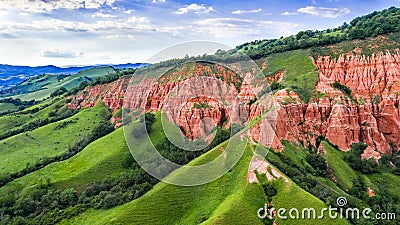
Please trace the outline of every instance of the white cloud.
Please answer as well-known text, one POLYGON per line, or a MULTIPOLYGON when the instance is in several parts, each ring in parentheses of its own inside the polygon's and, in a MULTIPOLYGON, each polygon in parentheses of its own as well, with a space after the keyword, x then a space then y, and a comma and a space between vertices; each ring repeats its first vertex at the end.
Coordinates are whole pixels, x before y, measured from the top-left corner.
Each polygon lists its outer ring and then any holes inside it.
POLYGON ((287 12, 283 12, 281 15, 287 16, 296 15, 299 13, 295 12, 291 12, 285 11, 287 12))
POLYGON ((192 30, 192 32, 204 33, 208 33, 218 38, 233 37, 240 37, 250 35, 259 35, 266 31, 264 30, 269 28, 281 30, 285 29, 285 32, 290 29, 299 27, 299 25, 287 22, 275 21, 261 21, 248 19, 230 18, 215 18, 211 19, 208 19, 196 21, 193 25, 195 25, 192 30))
POLYGON ((114 18, 118 16, 114 15, 101 12, 97 12, 93 14, 92 13, 92 17, 108 18, 114 18))
POLYGON ((164 3, 167 1, 165 0, 152 0, 152 3, 164 3))
POLYGON ((82 9, 80 8, 95 9, 99 8, 102 6, 112 6, 116 0, 84 0, 86 1, 78 0, 51 0, 47 1, 27 0, 0 0, 0 9, 5 9, 18 10, 26 12, 35 13, 41 13, 50 12, 59 9, 82 9))
POLYGON ((260 8, 256 9, 250 10, 236 10, 231 13, 233 14, 243 14, 258 13, 262 11, 262 9, 260 8))
POLYGON ((103 31, 110 32, 116 32, 127 31, 131 32, 140 31, 147 31, 152 30, 150 20, 146 17, 137 17, 133 16, 126 19, 102 20, 97 21, 93 22, 84 22, 64 20, 56 19, 52 19, 36 20, 31 23, 13 23, 5 25, 6 24, 0 25, 0 33, 10 34, 16 34, 26 32, 28 33, 33 32, 47 32, 52 31, 75 32, 99 32, 103 31))
POLYGON ((82 57, 84 54, 81 52, 71 51, 67 50, 49 49, 48 50, 44 50, 39 53, 39 54, 41 57, 54 58, 66 58, 64 59, 73 58, 82 57))
POLYGON ((181 15, 184 14, 186 14, 190 12, 192 12, 198 14, 202 14, 211 12, 216 11, 212 8, 214 7, 208 7, 203 4, 199 5, 194 3, 194 4, 187 5, 184 7, 177 9, 179 10, 173 13, 181 15))
POLYGON ((343 9, 335 8, 316 7, 314 6, 306 6, 308 7, 300 8, 297 11, 297 12, 316 16, 320 16, 328 18, 336 18, 346 14, 350 13, 350 10, 347 8, 341 8, 343 9))

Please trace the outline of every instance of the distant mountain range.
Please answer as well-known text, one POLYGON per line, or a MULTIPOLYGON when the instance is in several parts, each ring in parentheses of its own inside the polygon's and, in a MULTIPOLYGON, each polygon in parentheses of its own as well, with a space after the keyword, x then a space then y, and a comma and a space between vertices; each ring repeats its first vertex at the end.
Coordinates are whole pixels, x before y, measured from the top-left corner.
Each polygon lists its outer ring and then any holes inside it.
POLYGON ((105 64, 97 65, 81 66, 59 67, 51 65, 45 66, 32 67, 28 66, 17 66, 2 64, 0 64, 0 90, 7 89, 17 85, 23 81, 33 76, 44 74, 74 74, 80 71, 92 68, 100 67, 111 66, 116 69, 122 69, 137 68, 144 64, 138 63, 129 63, 125 64, 105 64))

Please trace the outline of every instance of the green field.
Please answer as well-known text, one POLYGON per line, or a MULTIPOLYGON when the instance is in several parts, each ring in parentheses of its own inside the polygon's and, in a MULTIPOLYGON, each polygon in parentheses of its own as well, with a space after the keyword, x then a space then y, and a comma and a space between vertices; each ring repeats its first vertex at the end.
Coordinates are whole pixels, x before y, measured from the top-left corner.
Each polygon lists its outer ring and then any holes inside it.
MULTIPOLYGON (((183 224, 263 224, 261 220, 257 217, 257 210, 266 204, 266 197, 260 185, 258 184, 249 184, 246 182, 248 165, 252 156, 252 151, 248 146, 243 156, 239 162, 232 170, 220 178, 210 183, 200 186, 188 187, 176 186, 164 183, 160 183, 142 197, 126 204, 107 210, 90 210, 70 220, 65 220, 60 224, 183 224)), ((283 207, 289 209, 293 207, 300 210, 311 207, 315 209, 318 214, 327 206, 314 196, 300 188, 293 181, 285 182, 280 180, 277 195, 273 197, 273 203, 275 208, 283 207)), ((342 224, 350 224, 345 220, 332 220, 326 215, 324 219, 320 220, 307 219, 293 220, 290 219, 286 220, 278 219, 278 224, 313 224, 317 223, 342 224)), ((192 161, 189 165, 196 165, 211 161, 217 157, 220 153, 217 147, 211 151, 192 161)), ((190 174, 181 173, 179 170, 170 175, 178 174, 181 176, 190 176, 190 174)), ((225 143, 220 146, 225 146, 225 143)))
POLYGON ((283 70, 285 71, 284 82, 284 86, 298 93, 302 101, 308 102, 314 93, 314 87, 318 80, 318 72, 316 68, 312 62, 310 58, 310 50, 295 50, 291 51, 280 53, 270 55, 264 59, 267 65, 263 73, 267 76, 273 75, 275 73, 283 70))
POLYGON ((73 157, 65 161, 54 163, 44 168, 27 175, 21 178, 16 179, 0 189, 0 196, 6 196, 6 193, 13 193, 18 196, 21 193, 28 193, 31 188, 36 186, 41 180, 48 178, 54 187, 62 189, 74 188, 78 191, 82 191, 82 188, 93 182, 100 181, 107 177, 111 177, 123 173, 126 169, 122 168, 121 164, 130 153, 124 140, 122 129, 119 129, 114 132, 90 144, 83 150, 73 157))
POLYGON ((49 112, 54 111, 60 106, 64 104, 64 101, 59 98, 53 98, 44 101, 36 105, 30 107, 24 110, 25 111, 31 110, 36 108, 41 109, 34 113, 28 113, 16 112, 11 114, 5 115, 0 117, 0 135, 4 134, 11 131, 16 130, 32 122, 39 120, 44 120, 49 118, 49 112))
POLYGON ((41 159, 48 157, 53 157, 66 151, 68 147, 73 145, 78 138, 85 134, 89 134, 98 123, 106 117, 109 113, 103 104, 100 103, 96 106, 82 111, 74 116, 61 121, 44 126, 28 132, 22 133, 0 141, 1 151, 2 156, 0 159, 0 173, 11 173, 20 171, 29 164, 32 165, 41 159), (65 122, 70 121, 65 127, 61 128, 56 127, 65 122))
POLYGON ((15 111, 19 108, 18 107, 11 103, 0 103, 0 113, 6 112, 10 112, 15 111))

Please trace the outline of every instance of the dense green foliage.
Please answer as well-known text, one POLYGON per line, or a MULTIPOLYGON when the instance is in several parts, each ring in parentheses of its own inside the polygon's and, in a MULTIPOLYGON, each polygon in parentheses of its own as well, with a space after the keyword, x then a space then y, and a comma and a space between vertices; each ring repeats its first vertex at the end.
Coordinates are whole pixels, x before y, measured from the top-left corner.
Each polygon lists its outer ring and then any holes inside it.
POLYGON ((67 92, 67 89, 64 87, 62 87, 58 89, 50 94, 50 97, 53 97, 61 95, 67 92))
POLYGON ((240 51, 246 52, 252 59, 259 59, 273 53, 283 52, 298 49, 308 48, 318 46, 323 46, 341 42, 345 40, 363 39, 369 37, 374 37, 378 35, 387 34, 400 31, 400 8, 392 7, 381 11, 376 11, 370 14, 353 19, 349 24, 343 22, 343 25, 333 29, 329 29, 322 31, 315 31, 311 30, 301 31, 295 35, 287 37, 282 37, 279 39, 259 40, 237 46, 233 52, 240 51))
POLYGON ((119 79, 124 76, 132 76, 136 71, 136 69, 130 69, 126 70, 116 70, 112 72, 109 72, 108 75, 100 77, 96 77, 94 81, 89 84, 92 86, 94 86, 100 84, 110 83, 119 79))
POLYGON ((318 176, 327 176, 327 164, 325 159, 322 155, 316 154, 310 154, 306 156, 306 160, 308 164, 309 164, 315 169, 317 177, 318 176))
POLYGON ((338 82, 334 82, 332 85, 332 87, 337 89, 341 91, 344 94, 349 97, 351 97, 352 92, 350 88, 345 85, 342 84, 338 82))
POLYGON ((352 168, 363 173, 364 174, 369 174, 378 172, 378 163, 373 159, 364 160, 361 158, 361 154, 365 151, 365 149, 369 146, 363 143, 354 143, 351 145, 351 149, 350 153, 346 158, 346 160, 352 168))

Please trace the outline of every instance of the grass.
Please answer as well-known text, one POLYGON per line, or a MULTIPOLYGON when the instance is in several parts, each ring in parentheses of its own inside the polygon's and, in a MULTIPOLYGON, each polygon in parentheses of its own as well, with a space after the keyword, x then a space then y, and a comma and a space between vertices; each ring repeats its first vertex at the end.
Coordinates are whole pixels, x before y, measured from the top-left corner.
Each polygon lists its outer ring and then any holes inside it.
POLYGON ((396 196, 399 203, 400 199, 400 185, 399 187, 400 181, 400 177, 388 172, 384 172, 382 173, 376 174, 372 174, 367 176, 372 183, 374 183, 370 186, 375 190, 382 191, 387 191, 394 196, 396 196), (385 190, 381 189, 384 188, 385 190))
POLYGON ((33 100, 31 99, 40 100, 49 97, 52 92, 62 87, 64 87, 69 90, 73 88, 78 86, 81 82, 86 81, 91 82, 97 77, 104 76, 111 72, 115 70, 110 67, 103 67, 101 68, 95 68, 82 71, 76 74, 68 75, 43 75, 34 77, 27 80, 17 86, 18 92, 13 98, 19 98, 26 101, 33 100))
POLYGON ((18 107, 11 103, 0 103, 0 113, 6 112, 10 112, 18 110, 18 107))
POLYGON ((297 209, 300 213, 301 218, 301 213, 304 208, 313 208, 316 212, 316 216, 320 216, 322 208, 328 208, 323 202, 314 196, 299 187, 293 182, 291 181, 287 183, 282 180, 279 184, 277 195, 272 198, 272 201, 275 209, 284 208, 287 210, 286 215, 289 219, 282 219, 278 218, 278 224, 305 224, 303 225, 311 224, 309 225, 318 224, 351 224, 344 219, 337 219, 333 220, 329 218, 329 214, 326 212, 323 214, 325 215, 323 219, 309 219, 307 218, 293 219, 288 216, 288 211, 293 208, 297 209))
POLYGON ((39 170, 20 178, 16 179, 0 189, 0 196, 5 196, 11 193, 18 195, 21 193, 27 193, 31 188, 35 186, 44 178, 49 178, 54 188, 66 189, 70 188, 74 188, 78 191, 82 191, 83 188, 89 184, 98 181, 102 181, 104 178, 118 175, 122 173, 126 170, 121 166, 126 157, 130 154, 127 146, 124 140, 124 137, 122 129, 118 129, 112 133, 101 138, 90 144, 75 156, 65 161, 53 163, 39 170))
POLYGON ((361 54, 369 56, 375 53, 382 52, 386 52, 387 50, 399 48, 400 33, 393 33, 388 35, 383 35, 375 37, 366 38, 365 40, 347 40, 336 44, 323 47, 315 47, 311 49, 311 54, 315 59, 319 56, 330 56, 337 59, 339 55, 348 53, 352 51, 356 48, 361 49, 361 54))
MULTIPOLYGON (((91 143, 80 152, 71 158, 64 161, 53 163, 39 170, 17 179, 0 189, 0 196, 5 196, 9 193, 13 193, 17 195, 22 192, 28 192, 30 188, 38 184, 41 179, 45 178, 49 178, 54 188, 66 189, 69 188, 74 188, 78 191, 82 191, 83 188, 89 184, 98 181, 102 181, 104 178, 116 176, 127 171, 122 165, 127 157, 131 157, 124 135, 123 128, 120 128, 115 131, 91 143)), ((153 126, 157 131, 152 132, 150 136, 154 136, 153 141, 157 141, 156 136, 160 136, 160 130, 162 134, 160 118, 160 113, 156 113, 157 119, 153 126)), ((85 116, 80 113, 75 116, 85 116)), ((93 113, 87 108, 86 111, 93 113)), ((98 108, 103 105, 94 106, 98 108)))
POLYGON ((60 98, 55 98, 50 100, 50 99, 45 101, 41 103, 30 107, 25 110, 29 110, 41 107, 46 105, 49 104, 49 106, 45 107, 37 112, 35 113, 28 113, 26 114, 18 112, 3 116, 0 117, 0 135, 2 135, 10 131, 16 130, 20 128, 29 123, 39 119, 42 120, 49 118, 48 113, 55 110, 58 105, 62 105, 64 102, 64 100, 60 100, 60 98))
POLYGON ((310 58, 310 50, 295 50, 286 52, 274 54, 268 56, 264 59, 267 65, 263 73, 267 76, 273 75, 276 72, 284 70, 285 72, 284 83, 285 87, 293 90, 298 94, 302 101, 309 102, 311 98, 314 93, 314 87, 318 80, 318 74, 317 69, 312 62, 310 58))
POLYGON ((9 173, 21 171, 28 164, 32 165, 42 158, 47 157, 53 157, 66 151, 68 147, 74 144, 76 139, 85 134, 90 133, 97 124, 107 116, 108 112, 103 103, 99 103, 95 107, 83 110, 74 116, 61 121, 44 126, 28 132, 22 133, 0 141, 1 148, 0 152, 2 156, 0 159, 0 173, 9 173), (60 124, 67 121, 74 121, 63 128, 59 129, 55 128, 60 124))
MULTIPOLYGON (((261 187, 257 185, 246 184, 247 168, 252 155, 251 150, 247 148, 243 157, 233 169, 222 177, 210 183, 201 186, 187 187, 177 186, 164 183, 160 183, 142 197, 126 204, 109 210, 93 210, 70 220, 62 222, 61 224, 154 224, 197 224, 203 222, 206 224, 229 224, 229 221, 236 221, 236 224, 261 224, 261 222, 257 217, 257 209, 263 206, 265 201, 261 187)), ((221 153, 218 147, 194 160, 191 164, 201 164, 212 160, 221 153)), ((185 174, 187 177, 191 174, 185 174)))
POLYGON ((328 165, 333 171, 337 180, 337 184, 345 190, 349 190, 351 189, 353 185, 353 181, 358 179, 358 175, 343 159, 343 158, 346 153, 341 151, 337 150, 324 141, 322 143, 327 151, 326 156, 327 162, 328 160, 328 165))
POLYGON ((284 151, 281 152, 281 155, 282 154, 289 157, 294 162, 298 165, 302 167, 307 164, 308 165, 309 165, 306 161, 305 159, 307 155, 307 153, 304 149, 304 147, 297 146, 292 143, 288 142, 290 141, 283 140, 282 143, 284 147, 284 151))
MULTIPOLYGON (((231 171, 214 181, 201 186, 185 187, 172 185, 161 182, 150 191, 140 198, 123 205, 107 210, 91 210, 69 220, 64 220, 60 224, 176 224, 264 224, 257 216, 257 210, 266 204, 266 197, 260 185, 256 184, 250 184, 246 183, 247 171, 252 154, 248 144, 244 155, 231 171)), ((300 210, 312 207, 318 213, 327 206, 314 196, 300 188, 292 181, 287 182, 281 181, 278 190, 278 194, 273 197, 274 208, 283 207, 287 209, 294 207, 300 210)), ((345 220, 332 220, 326 216, 321 220, 310 220, 306 219, 294 220, 286 220, 278 219, 278 224, 313 224, 317 223, 336 224, 350 224, 345 220)), ((219 146, 188 164, 197 165, 214 160, 220 153, 219 146)), ((170 175, 191 176, 180 172, 181 168, 170 175)), ((225 142, 220 146, 226 146, 225 142)))

